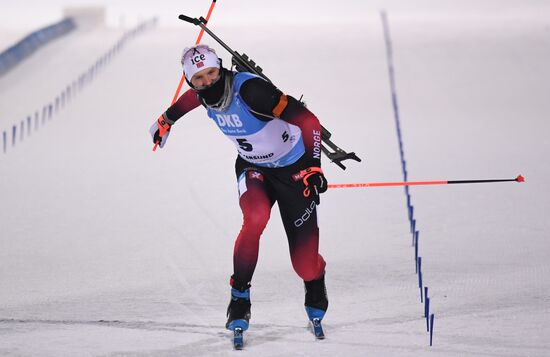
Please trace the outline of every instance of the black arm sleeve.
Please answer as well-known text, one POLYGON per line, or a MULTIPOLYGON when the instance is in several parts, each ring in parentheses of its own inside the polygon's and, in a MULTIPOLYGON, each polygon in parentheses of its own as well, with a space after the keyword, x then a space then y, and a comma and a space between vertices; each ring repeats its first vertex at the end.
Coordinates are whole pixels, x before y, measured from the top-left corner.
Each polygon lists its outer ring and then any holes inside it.
POLYGON ((278 103, 283 93, 271 83, 260 78, 253 78, 244 82, 241 87, 239 93, 245 102, 250 108, 253 114, 260 120, 268 121, 273 118, 273 109, 278 103))

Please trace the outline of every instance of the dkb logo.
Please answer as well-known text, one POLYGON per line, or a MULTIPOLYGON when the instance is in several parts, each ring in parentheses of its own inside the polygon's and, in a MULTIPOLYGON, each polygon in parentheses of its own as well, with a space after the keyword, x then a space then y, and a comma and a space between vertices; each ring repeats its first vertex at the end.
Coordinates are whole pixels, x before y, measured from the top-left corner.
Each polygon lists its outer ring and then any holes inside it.
POLYGON ((242 127, 243 123, 242 122, 237 114, 216 114, 217 122, 219 127, 242 127))

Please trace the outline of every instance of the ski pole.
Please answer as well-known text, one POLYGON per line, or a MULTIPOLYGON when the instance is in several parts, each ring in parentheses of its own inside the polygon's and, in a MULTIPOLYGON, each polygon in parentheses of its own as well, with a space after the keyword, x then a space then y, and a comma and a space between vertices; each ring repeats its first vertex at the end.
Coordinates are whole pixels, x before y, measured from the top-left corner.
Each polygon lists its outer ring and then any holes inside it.
POLYGON ((525 180, 522 175, 518 175, 516 178, 510 179, 493 179, 471 180, 452 180, 443 181, 445 180, 437 181, 420 181, 388 182, 362 183, 340 184, 329 184, 327 188, 350 188, 373 187, 398 186, 408 186, 431 185, 463 184, 485 183, 504 182, 524 182, 525 180))
MULTIPOLYGON (((173 97, 171 104, 172 105, 176 102, 179 97, 179 94, 183 85, 185 81, 185 74, 182 74, 182 76, 179 83, 176 91, 173 97)), ((216 0, 212 0, 212 2, 208 11, 205 21, 207 22, 209 19, 215 6, 216 2, 216 0)), ((204 28, 201 28, 201 31, 200 31, 196 41, 195 44, 199 44, 201 40, 204 33, 204 28)), ((156 151, 157 148, 160 143, 161 142, 157 140, 157 141, 154 146, 153 151, 156 151)))

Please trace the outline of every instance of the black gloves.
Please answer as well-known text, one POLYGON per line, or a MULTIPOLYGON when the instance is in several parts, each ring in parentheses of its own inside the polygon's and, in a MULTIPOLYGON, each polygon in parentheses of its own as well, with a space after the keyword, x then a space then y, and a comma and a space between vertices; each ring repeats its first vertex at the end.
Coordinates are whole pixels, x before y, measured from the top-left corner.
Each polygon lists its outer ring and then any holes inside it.
POLYGON ((297 177, 301 178, 305 187, 303 193, 304 197, 312 197, 316 204, 319 205, 320 201, 319 195, 327 190, 328 186, 327 181, 320 167, 310 167, 300 171, 297 177))

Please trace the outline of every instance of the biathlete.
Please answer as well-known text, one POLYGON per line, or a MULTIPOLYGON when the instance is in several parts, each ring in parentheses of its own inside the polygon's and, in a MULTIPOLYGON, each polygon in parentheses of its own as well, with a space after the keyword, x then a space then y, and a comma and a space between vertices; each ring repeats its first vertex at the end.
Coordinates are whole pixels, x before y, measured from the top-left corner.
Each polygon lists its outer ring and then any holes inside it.
POLYGON ((231 299, 228 307, 226 328, 231 330, 248 328, 251 307, 250 292, 251 283, 258 258, 260 237, 269 220, 272 206, 277 202, 288 241, 291 260, 295 271, 305 284, 305 306, 309 319, 320 321, 324 316, 328 306, 325 282, 325 261, 319 253, 319 232, 316 207, 320 204, 319 195, 327 190, 327 181, 321 169, 321 126, 317 117, 299 101, 292 97, 284 94, 272 84, 258 76, 245 72, 233 72, 223 67, 214 50, 205 45, 197 45, 184 50, 181 61, 186 79, 191 88, 187 91, 157 119, 150 130, 154 142, 162 148, 166 144, 172 125, 185 114, 200 106, 204 107, 208 115, 234 144, 238 153, 235 165, 239 196, 239 202, 243 215, 243 224, 235 242, 233 256, 233 273, 230 279, 231 299))

